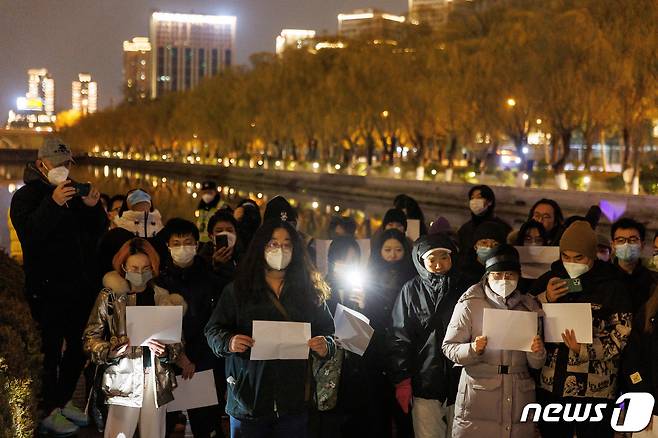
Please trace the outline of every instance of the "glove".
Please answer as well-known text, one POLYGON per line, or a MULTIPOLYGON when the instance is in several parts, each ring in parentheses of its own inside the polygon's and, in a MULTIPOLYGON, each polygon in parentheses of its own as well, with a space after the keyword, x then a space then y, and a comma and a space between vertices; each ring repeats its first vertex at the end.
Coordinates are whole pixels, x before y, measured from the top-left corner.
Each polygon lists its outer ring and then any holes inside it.
POLYGON ((409 414, 409 409, 412 399, 412 391, 411 380, 412 379, 408 378, 395 385, 396 398, 402 410, 405 414, 409 414))

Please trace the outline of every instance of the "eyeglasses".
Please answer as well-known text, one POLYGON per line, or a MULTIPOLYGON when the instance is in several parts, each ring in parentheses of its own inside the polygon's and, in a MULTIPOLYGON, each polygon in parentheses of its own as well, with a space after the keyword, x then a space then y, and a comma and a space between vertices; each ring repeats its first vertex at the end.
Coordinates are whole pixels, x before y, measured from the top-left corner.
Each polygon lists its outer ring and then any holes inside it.
POLYGON ((517 273, 515 272, 509 272, 505 271, 507 272, 491 272, 490 275, 494 280, 509 280, 516 279, 517 277, 517 273))
POLYGON ((632 244, 636 244, 641 242, 640 238, 636 236, 632 236, 628 238, 620 237, 618 237, 613 240, 614 243, 618 245, 622 245, 626 243, 632 244))
POLYGON ((271 240, 266 246, 266 250, 274 250, 281 249, 285 251, 290 251, 294 248, 293 247, 292 243, 285 243, 281 244, 281 243, 275 240, 271 240))
POLYGON ((152 271, 152 268, 149 266, 145 267, 141 269, 133 267, 127 268, 124 264, 123 268, 125 272, 135 273, 139 273, 139 274, 152 271))
POLYGON ((548 214, 544 214, 544 215, 537 213, 533 215, 533 219, 539 222, 540 222, 543 220, 548 220, 553 219, 553 216, 548 214))

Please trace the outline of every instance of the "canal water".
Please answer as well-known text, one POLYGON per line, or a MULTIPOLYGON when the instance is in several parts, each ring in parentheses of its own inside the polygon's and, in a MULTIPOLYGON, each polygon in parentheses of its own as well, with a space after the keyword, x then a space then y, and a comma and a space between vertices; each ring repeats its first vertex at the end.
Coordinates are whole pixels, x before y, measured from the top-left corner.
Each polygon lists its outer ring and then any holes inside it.
MULTIPOLYGON (((256 200, 263 211, 267 201, 276 195, 283 195, 299 210, 299 229, 318 238, 326 238, 329 223, 332 215, 351 215, 357 222, 357 238, 368 238, 380 226, 384 212, 393 206, 393 198, 388 204, 376 199, 335 197, 326 195, 319 196, 302 189, 291 192, 290 188, 266 186, 257 182, 237 184, 220 180, 222 198, 234 207, 242 198, 250 198, 256 200)), ((109 195, 122 194, 133 188, 145 188, 153 197, 154 206, 161 212, 164 221, 175 216, 194 220, 194 213, 199 200, 199 191, 201 179, 191 177, 187 178, 164 173, 150 173, 118 167, 85 165, 81 164, 73 167, 71 175, 76 181, 90 181, 103 192, 109 195)), ((15 164, 0 164, 0 250, 9 249, 9 233, 6 219, 12 194, 23 185, 23 166, 15 164)), ((439 215, 444 216, 455 229, 470 218, 466 202, 463 209, 445 208, 423 209, 427 225, 439 215)), ((504 218, 517 227, 523 218, 504 218)))

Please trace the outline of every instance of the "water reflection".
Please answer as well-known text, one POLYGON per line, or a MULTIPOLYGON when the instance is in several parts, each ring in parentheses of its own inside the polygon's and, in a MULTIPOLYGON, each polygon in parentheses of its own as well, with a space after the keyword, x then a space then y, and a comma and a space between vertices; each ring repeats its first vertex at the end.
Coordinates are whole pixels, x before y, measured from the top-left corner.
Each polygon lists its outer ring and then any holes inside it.
MULTIPOLYGON (((221 186, 222 198, 233 207, 242 199, 250 198, 256 201, 263 210, 268 200, 275 195, 284 195, 299 212, 299 229, 318 238, 327 238, 329 223, 332 215, 353 216, 357 224, 357 238, 368 238, 380 226, 383 215, 387 209, 392 207, 393 199, 378 199, 374 192, 371 197, 347 196, 315 195, 304 189, 293 190, 283 187, 272 187, 257 181, 236 183, 218 178, 218 182, 221 186)), ((148 191, 152 196, 154 206, 159 209, 164 220, 174 217, 181 217, 193 220, 197 204, 202 178, 194 177, 185 178, 177 175, 162 173, 152 173, 126 168, 106 166, 77 165, 71 170, 72 177, 79 181, 90 181, 99 188, 101 192, 109 195, 124 194, 131 189, 140 187, 148 191)), ((23 167, 18 165, 0 165, 0 212, 6 217, 12 193, 22 185, 23 167)), ((440 214, 448 219, 453 227, 457 227, 469 218, 467 209, 441 208, 440 214)), ((8 243, 6 220, 2 219, 0 227, 0 247, 7 247, 8 243)), ((439 209, 422 206, 428 222, 439 215, 439 209)))

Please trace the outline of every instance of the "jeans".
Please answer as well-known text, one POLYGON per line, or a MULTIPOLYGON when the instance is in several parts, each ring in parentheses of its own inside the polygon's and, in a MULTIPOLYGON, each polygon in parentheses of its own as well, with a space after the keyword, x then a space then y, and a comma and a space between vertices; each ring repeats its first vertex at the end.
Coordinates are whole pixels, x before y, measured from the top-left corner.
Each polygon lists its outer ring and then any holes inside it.
POLYGON ((308 414, 304 413, 303 414, 283 415, 277 418, 269 418, 246 420, 240 420, 231 416, 230 423, 231 438, 307 438, 308 435, 307 430, 308 414))

